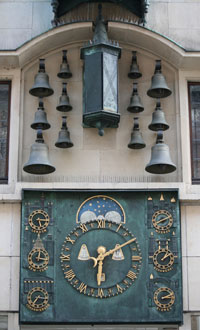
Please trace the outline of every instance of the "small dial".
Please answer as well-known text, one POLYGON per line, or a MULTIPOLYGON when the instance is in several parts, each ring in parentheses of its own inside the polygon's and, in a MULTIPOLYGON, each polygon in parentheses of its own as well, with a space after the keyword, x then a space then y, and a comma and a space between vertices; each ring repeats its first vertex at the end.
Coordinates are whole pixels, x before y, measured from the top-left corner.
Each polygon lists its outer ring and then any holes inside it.
POLYGON ((48 292, 43 288, 39 287, 35 287, 29 291, 27 297, 27 308, 37 312, 41 312, 45 310, 49 307, 49 297, 48 292))
POLYGON ((159 210, 155 212, 152 217, 152 223, 157 232, 163 234, 169 232, 171 227, 173 224, 173 218, 171 214, 171 213, 166 210, 159 210))
POLYGON ((44 271, 48 268, 49 258, 48 252, 43 248, 33 248, 30 252, 28 256, 28 259, 29 269, 33 271, 40 271, 40 272, 44 271))
POLYGON ((168 272, 172 270, 174 262, 174 258, 175 258, 174 254, 167 248, 161 248, 157 250, 156 250, 153 256, 153 261, 154 267, 157 271, 162 272, 168 272))
POLYGON ((29 216, 29 224, 31 227, 33 232, 37 233, 41 233, 45 232, 47 227, 49 224, 49 217, 48 213, 43 210, 34 210, 29 216))
POLYGON ((175 301, 175 295, 173 291, 169 288, 167 287, 161 287, 157 289, 154 294, 154 301, 157 307, 157 309, 163 312, 169 311, 173 305, 175 301))

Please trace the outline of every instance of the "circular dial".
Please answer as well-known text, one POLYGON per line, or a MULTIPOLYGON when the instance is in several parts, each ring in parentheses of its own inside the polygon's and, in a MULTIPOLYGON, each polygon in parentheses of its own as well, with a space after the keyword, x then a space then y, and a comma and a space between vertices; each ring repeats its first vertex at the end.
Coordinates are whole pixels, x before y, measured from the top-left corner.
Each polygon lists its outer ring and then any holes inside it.
POLYGON ((175 297, 174 293, 170 288, 166 287, 161 287, 157 289, 154 294, 154 301, 157 307, 157 309, 163 312, 168 311, 170 310, 175 301, 175 297))
POLYGON ((33 248, 30 252, 28 256, 28 259, 29 269, 35 271, 40 271, 40 272, 44 271, 48 268, 49 258, 48 252, 43 248, 33 248))
POLYGON ((29 224, 31 227, 33 232, 37 233, 41 233, 45 232, 47 227, 49 223, 49 217, 48 213, 43 210, 34 210, 29 216, 29 224))
POLYGON ((40 312, 45 310, 49 307, 48 300, 49 302, 49 297, 48 292, 43 288, 39 287, 35 287, 29 291, 27 295, 27 307, 32 310, 38 312, 40 312))
POLYGON ((174 254, 167 248, 161 248, 157 250, 156 250, 153 256, 153 261, 154 267, 157 271, 162 272, 167 272, 171 270, 172 270, 174 262, 174 254))
POLYGON ((159 210, 155 212, 152 217, 152 223, 154 227, 158 233, 165 233, 169 232, 170 229, 173 223, 173 218, 171 214, 166 210, 159 210))
POLYGON ((122 224, 118 224, 104 219, 98 219, 78 226, 67 235, 62 248, 60 257, 65 279, 79 292, 88 296, 99 298, 108 298, 122 293, 132 285, 137 278, 139 272, 142 258, 140 250, 135 236, 126 228, 122 224))

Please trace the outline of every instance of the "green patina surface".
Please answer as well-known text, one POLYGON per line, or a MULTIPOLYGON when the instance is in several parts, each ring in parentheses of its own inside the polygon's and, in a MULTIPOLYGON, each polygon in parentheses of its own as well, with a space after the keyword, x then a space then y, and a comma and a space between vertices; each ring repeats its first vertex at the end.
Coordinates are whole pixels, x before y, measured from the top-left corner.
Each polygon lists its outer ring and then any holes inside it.
MULTIPOLYGON (((182 323, 182 282, 179 204, 177 191, 106 191, 102 192, 70 191, 24 191, 22 210, 21 235, 21 268, 20 291, 20 323, 74 323, 91 324, 100 323, 104 324, 143 323, 149 324, 156 323, 182 323), (41 272, 29 269, 28 256, 38 238, 38 233, 32 231, 29 219, 31 212, 41 209, 48 213, 50 220, 45 231, 40 233, 39 237, 49 256, 48 268, 41 272), (136 241, 122 248, 124 259, 120 260, 113 259, 111 255, 106 257, 103 263, 103 273, 105 273, 105 279, 98 287, 96 277, 98 267, 93 267, 93 259, 80 260, 79 255, 82 245, 86 245, 90 256, 97 258, 97 249, 101 244, 108 250, 131 239, 136 236, 136 241), (158 272, 154 267, 151 256, 158 247, 158 240, 163 247, 168 239, 170 249, 176 257, 172 269, 167 272, 158 272), (48 292, 48 307, 41 311, 30 310, 27 305, 28 293, 36 287, 40 287, 48 292), (175 300, 169 311, 161 311, 157 309, 154 300, 155 291, 163 287, 168 287, 174 292, 175 300), (173 217, 173 223, 168 232, 164 233, 157 232, 152 223, 152 215, 160 209, 169 211, 173 217), (87 229, 85 233, 80 227, 80 221, 85 221, 90 220, 86 225, 87 229), (142 257, 141 264, 137 261, 131 262, 132 254, 142 257), (133 281, 126 276, 130 270, 138 276, 133 281), (71 279, 64 274, 72 269, 76 277, 71 279), (107 218, 105 222, 105 228, 98 228, 99 221, 107 218), (60 256, 70 254, 70 261, 62 261, 60 256), (103 290, 103 298, 97 297, 99 288, 103 290), (66 237, 75 240, 74 245, 66 241, 66 237), (88 286, 81 291, 81 283, 88 286), (123 289, 122 293, 118 291, 117 284, 123 289), (126 289, 124 278, 128 284, 126 289)), ((41 300, 42 292, 32 297, 36 304, 41 300)), ((164 298, 163 301, 167 303, 170 299, 164 298)), ((161 227, 166 221, 160 221, 161 227)))

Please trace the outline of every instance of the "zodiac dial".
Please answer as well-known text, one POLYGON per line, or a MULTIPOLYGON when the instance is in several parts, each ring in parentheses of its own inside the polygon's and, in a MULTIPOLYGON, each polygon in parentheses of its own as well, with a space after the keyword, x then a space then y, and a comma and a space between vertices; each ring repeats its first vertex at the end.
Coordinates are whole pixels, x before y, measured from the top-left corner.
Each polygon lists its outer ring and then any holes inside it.
POLYGON ((43 210, 34 210, 29 216, 29 224, 31 227, 33 232, 37 233, 41 233, 45 232, 47 227, 49 224, 49 217, 48 213, 43 210))
POLYGON ((64 276, 70 285, 79 292, 88 296, 96 298, 108 298, 122 293, 132 285, 138 276, 142 259, 140 249, 136 238, 126 227, 121 224, 103 219, 97 219, 83 224, 83 223, 78 226, 66 236, 61 252, 60 258, 64 276))
POLYGON ((154 301, 157 307, 157 309, 163 312, 169 311, 174 303, 175 301, 175 295, 173 291, 170 288, 166 287, 161 287, 157 289, 154 294, 154 301))
POLYGON ((47 309, 49 306, 48 301, 49 303, 49 297, 48 293, 44 288, 38 287, 34 287, 28 292, 27 299, 27 307, 32 310, 37 312, 41 312, 47 309))
POLYGON ((166 210, 159 210, 155 212, 152 217, 152 223, 157 232, 162 234, 167 233, 169 232, 171 227, 173 223, 173 218, 171 214, 166 210))

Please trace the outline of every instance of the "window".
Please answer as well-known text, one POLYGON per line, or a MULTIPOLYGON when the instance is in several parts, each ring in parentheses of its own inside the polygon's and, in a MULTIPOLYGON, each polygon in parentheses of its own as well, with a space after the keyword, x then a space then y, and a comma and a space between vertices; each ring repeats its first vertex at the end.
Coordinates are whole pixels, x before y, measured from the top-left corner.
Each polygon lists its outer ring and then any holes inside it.
POLYGON ((200 184, 200 82, 198 83, 194 83, 192 82, 188 84, 189 94, 189 98, 190 120, 191 142, 191 149, 192 179, 192 183, 196 184, 196 183, 200 184))
POLYGON ((0 184, 3 183, 7 183, 8 181, 8 149, 9 129, 9 122, 10 106, 11 82, 9 81, 0 81, 0 184))

